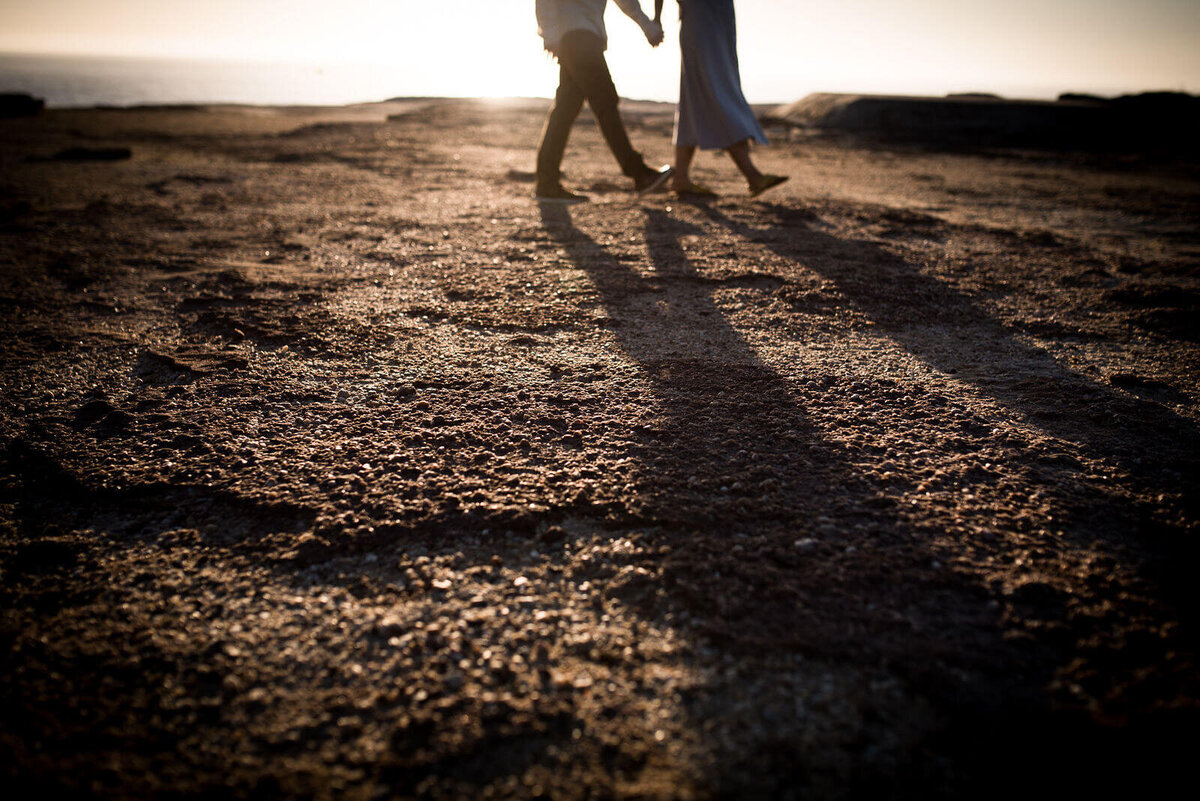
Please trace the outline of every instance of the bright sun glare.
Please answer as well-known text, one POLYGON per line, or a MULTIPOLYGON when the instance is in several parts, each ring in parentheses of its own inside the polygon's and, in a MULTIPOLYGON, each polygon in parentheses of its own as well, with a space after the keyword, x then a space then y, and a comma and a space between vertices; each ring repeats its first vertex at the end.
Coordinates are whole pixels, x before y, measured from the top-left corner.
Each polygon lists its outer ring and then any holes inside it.
MULTIPOLYGON (((1011 95, 1051 96, 1060 91, 1120 92, 1153 89, 1200 91, 1200 3, 1190 0, 1009 0, 1002 4, 980 0, 844 0, 835 4, 798 0, 742 0, 737 6, 743 85, 751 102, 788 101, 812 91, 863 91, 937 94, 952 91, 991 91, 1011 95)), ((371 88, 386 84, 397 94, 476 96, 549 96, 556 85, 556 67, 541 50, 534 19, 534 0, 345 0, 337 4, 307 0, 209 0, 201 5, 188 0, 0 0, 0 51, 204 58, 296 62, 320 66, 349 65, 372 72, 371 88)), ((651 51, 635 25, 609 4, 610 62, 618 89, 624 97, 673 100, 678 87, 677 4, 666 2, 667 44, 651 51)))

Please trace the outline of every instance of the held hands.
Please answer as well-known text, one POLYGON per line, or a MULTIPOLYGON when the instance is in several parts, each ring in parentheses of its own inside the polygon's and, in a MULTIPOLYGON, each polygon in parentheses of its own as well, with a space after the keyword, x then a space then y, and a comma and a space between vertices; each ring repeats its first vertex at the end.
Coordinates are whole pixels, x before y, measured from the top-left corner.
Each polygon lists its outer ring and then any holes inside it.
POLYGON ((664 32, 661 23, 655 20, 647 19, 640 24, 648 42, 652 47, 656 47, 664 41, 664 32))

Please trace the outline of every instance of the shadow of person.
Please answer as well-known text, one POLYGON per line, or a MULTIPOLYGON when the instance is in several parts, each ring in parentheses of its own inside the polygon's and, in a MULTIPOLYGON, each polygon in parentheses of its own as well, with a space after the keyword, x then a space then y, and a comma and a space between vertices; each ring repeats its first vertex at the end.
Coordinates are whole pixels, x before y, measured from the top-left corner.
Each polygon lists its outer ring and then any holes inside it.
MULTIPOLYGON (((872 243, 848 241, 812 229, 808 212, 769 204, 767 227, 734 219, 716 205, 703 205, 689 222, 652 207, 643 211, 649 270, 616 256, 577 226, 566 209, 543 209, 542 225, 595 287, 615 341, 652 387, 653 420, 636 455, 642 469, 626 500, 632 521, 657 537, 666 555, 657 566, 663 589, 658 599, 634 598, 648 617, 672 612, 682 628, 700 640, 758 666, 742 678, 746 690, 709 686, 710 700, 693 703, 698 720, 722 704, 710 701, 719 692, 749 692, 758 713, 774 708, 781 675, 756 657, 793 653, 869 672, 873 665, 927 700, 959 744, 943 747, 983 773, 1002 762, 1034 762, 1053 740, 1073 739, 1081 750, 1057 751, 1061 765, 1088 758, 1087 749, 1113 754, 1135 744, 1127 737, 1100 738, 1086 718, 1055 717, 1041 689, 1073 658, 1096 624, 1082 618, 1065 624, 1065 597, 1045 583, 1012 597, 971 564, 1041 540, 1038 532, 1010 530, 993 515, 1019 503, 998 493, 987 503, 933 507, 913 493, 911 484, 887 482, 876 467, 895 458, 901 471, 915 468, 883 442, 852 442, 830 435, 830 419, 813 417, 825 391, 771 368, 725 313, 718 296, 749 278, 701 272, 684 249, 685 237, 712 232, 700 222, 707 218, 751 245, 758 244, 836 284, 849 303, 920 360, 972 382, 1012 411, 1028 416, 1053 435, 1115 460, 1173 437, 1195 439, 1190 424, 1167 410, 1122 397, 1070 370, 986 314, 973 300, 872 243), (1141 417, 1136 425, 1100 427, 1070 413, 1098 407, 1108 414, 1141 417), (938 559, 957 561, 964 569, 941 570, 938 559)), ((1067 536, 1052 549, 1066 560, 1091 558, 1096 536, 1125 537, 1137 515, 1122 513, 1123 496, 1057 479, 1044 485, 1067 536)), ((761 755, 748 773, 794 777, 796 766, 771 761, 773 752, 794 759, 805 723, 785 717, 773 721, 775 736, 753 746, 761 755)), ((886 392, 887 377, 877 378, 882 401, 918 433, 926 410, 904 409, 904 394, 886 392)), ((968 425, 987 438, 988 418, 957 413, 934 427, 968 425)), ((968 473, 959 493, 991 480, 968 473)))
POLYGON ((820 649, 858 649, 863 641, 847 618, 865 613, 866 599, 853 612, 848 606, 828 604, 817 575, 824 559, 848 547, 853 522, 872 522, 899 537, 904 533, 884 511, 888 502, 879 489, 849 470, 847 456, 813 429, 793 388, 775 371, 765 365, 714 300, 711 283, 701 278, 682 250, 680 237, 700 230, 654 209, 646 212, 645 229, 652 269, 644 274, 620 260, 575 225, 562 206, 543 210, 543 224, 596 289, 618 345, 652 388, 652 422, 642 430, 638 481, 627 502, 637 521, 681 536, 665 566, 665 577, 710 635, 741 643, 820 642, 820 649), (817 522, 836 520, 820 542, 814 534, 817 522), (779 607, 766 613, 761 590, 775 598, 779 607), (809 539, 798 551, 795 541, 809 539))
POLYGON ((1200 600, 1193 591, 1189 566, 1200 556, 1200 545, 1191 533, 1200 527, 1200 497, 1191 489, 1200 474, 1200 436, 1194 423, 1162 404, 1118 392, 1059 361, 1047 351, 1021 339, 1019 330, 994 318, 973 297, 922 271, 919 266, 872 243, 839 238, 817 229, 815 215, 808 209, 768 203, 755 208, 764 222, 747 222, 711 205, 696 207, 698 212, 743 240, 761 246, 795 266, 811 271, 836 287, 843 303, 865 316, 881 334, 938 371, 967 383, 1011 412, 1015 418, 1058 439, 1021 454, 1055 504, 1056 523, 1079 548, 1086 548, 1099 536, 1118 546, 1133 534, 1141 552, 1135 560, 1143 576, 1153 582, 1187 620, 1200 619, 1200 600), (1108 471, 1124 473, 1125 487, 1115 488, 1108 471), (1101 460, 1090 473, 1080 459, 1101 460))
POLYGON ((1172 467, 1197 475, 1200 434, 1193 422, 1162 405, 1117 392, 1056 360, 1049 352, 1019 338, 1020 330, 997 320, 968 294, 922 271, 920 267, 871 242, 842 239, 817 229, 812 211, 770 202, 755 207, 763 223, 751 223, 735 218, 710 203, 695 207, 700 213, 747 242, 756 244, 834 284, 848 306, 864 315, 882 333, 932 368, 969 384, 1049 434, 1087 448, 1096 456, 1113 459, 1126 469, 1156 484, 1162 480, 1161 463, 1142 459, 1148 452, 1175 463, 1172 467))
MULTIPOLYGON (((595 287, 617 344, 652 388, 652 423, 644 427, 637 480, 626 495, 631 524, 655 538, 666 557, 647 568, 661 576, 661 594, 630 598, 642 614, 659 619, 668 612, 693 637, 758 666, 744 684, 755 697, 746 713, 752 716, 781 703, 779 674, 756 659, 792 654, 839 663, 842 670, 883 671, 929 697, 942 715, 996 723, 1006 702, 1028 702, 1027 681, 1045 682, 1064 654, 1038 654, 1004 640, 982 579, 967 572, 938 571, 927 523, 920 523, 875 474, 857 469, 865 455, 831 439, 809 418, 806 391, 767 365, 731 321, 716 297, 725 280, 702 275, 685 252, 682 239, 705 229, 654 208, 644 210, 649 271, 617 257, 577 226, 563 207, 543 207, 542 225, 595 287)), ((795 777, 796 743, 805 736, 803 718, 784 718, 757 748, 760 763, 738 775, 795 777)), ((713 709, 712 696, 730 689, 713 684, 695 709, 713 709)))

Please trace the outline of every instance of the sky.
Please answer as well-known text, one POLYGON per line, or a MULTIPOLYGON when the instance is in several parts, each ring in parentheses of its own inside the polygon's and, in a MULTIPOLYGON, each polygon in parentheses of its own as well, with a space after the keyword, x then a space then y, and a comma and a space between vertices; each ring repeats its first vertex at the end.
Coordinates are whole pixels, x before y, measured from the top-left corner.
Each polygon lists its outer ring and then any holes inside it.
MULTIPOLYGON (((818 91, 936 94, 961 91, 988 91, 1012 97, 1052 97, 1065 90, 1108 94, 1156 89, 1200 92, 1200 2, 1196 0, 957 0, 741 0, 736 4, 743 89, 751 102, 784 102, 818 91)), ((530 0, 203 0, 0 0, 0 52, 77 54, 280 61, 329 66, 351 64, 386 78, 392 95, 550 96, 556 84, 556 68, 541 50, 530 0)), ((619 92, 626 97, 674 101, 678 84, 676 3, 666 0, 667 43, 650 50, 637 27, 610 2, 606 19, 610 36, 609 60, 619 92)))

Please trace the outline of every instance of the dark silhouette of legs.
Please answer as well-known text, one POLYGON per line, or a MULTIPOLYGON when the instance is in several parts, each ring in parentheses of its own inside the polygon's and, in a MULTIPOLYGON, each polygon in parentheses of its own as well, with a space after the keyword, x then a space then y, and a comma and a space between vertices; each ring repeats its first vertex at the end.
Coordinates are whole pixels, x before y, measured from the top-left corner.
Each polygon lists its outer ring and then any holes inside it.
POLYGON ((618 110, 619 99, 605 60, 601 39, 586 31, 571 31, 564 36, 557 54, 560 66, 560 83, 544 127, 537 160, 537 185, 539 190, 557 187, 560 179, 561 162, 572 125, 586 99, 609 147, 625 175, 638 181, 653 171, 646 165, 642 156, 632 147, 618 110))
POLYGON ((561 177, 561 163, 571 128, 582 107, 585 97, 582 90, 574 81, 565 66, 560 66, 560 82, 552 105, 545 122, 537 157, 537 184, 539 189, 558 185, 561 177))

